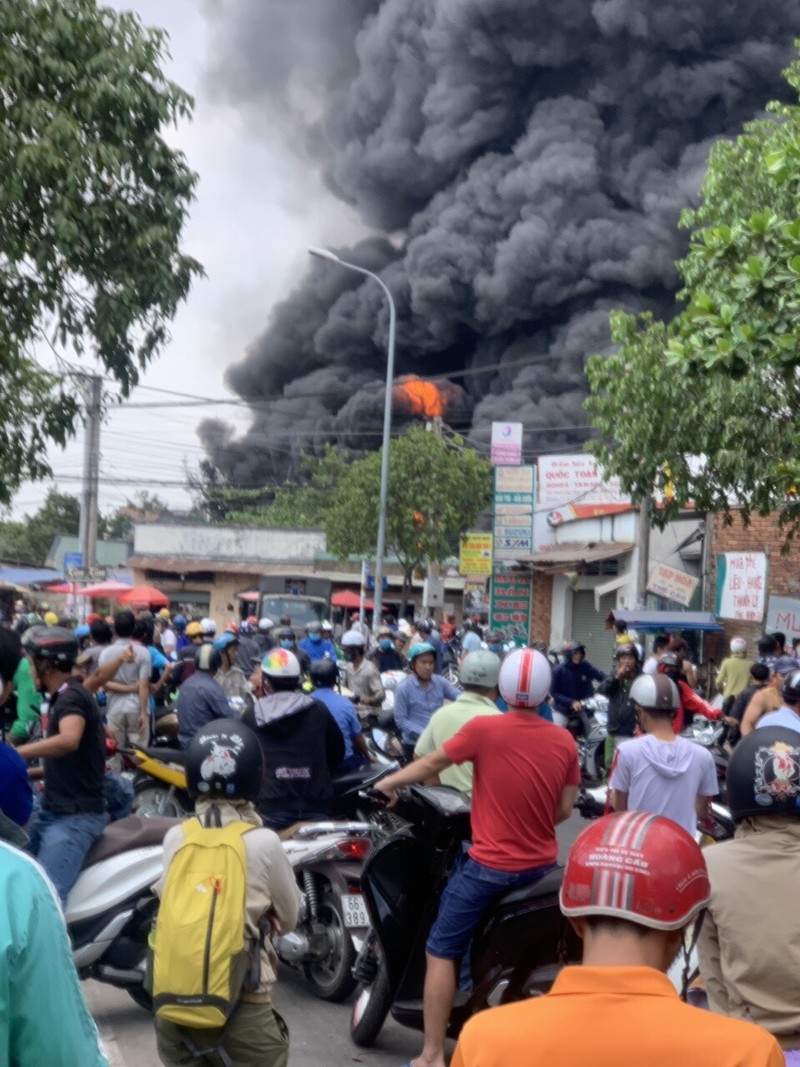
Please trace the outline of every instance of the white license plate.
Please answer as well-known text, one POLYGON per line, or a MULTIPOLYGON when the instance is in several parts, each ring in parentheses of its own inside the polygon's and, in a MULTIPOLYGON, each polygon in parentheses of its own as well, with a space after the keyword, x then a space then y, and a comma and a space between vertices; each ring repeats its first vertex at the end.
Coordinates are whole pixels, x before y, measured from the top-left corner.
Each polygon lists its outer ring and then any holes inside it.
POLYGON ((359 928, 369 926, 369 919, 362 894, 343 894, 341 897, 343 915, 345 926, 349 928, 359 928))

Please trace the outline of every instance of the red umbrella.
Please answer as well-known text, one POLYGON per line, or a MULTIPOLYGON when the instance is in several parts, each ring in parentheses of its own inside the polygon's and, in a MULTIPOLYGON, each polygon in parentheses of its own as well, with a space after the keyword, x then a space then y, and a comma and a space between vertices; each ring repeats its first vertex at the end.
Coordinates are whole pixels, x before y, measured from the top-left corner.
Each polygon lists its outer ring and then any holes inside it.
POLYGON ((169 605, 169 597, 154 587, 147 584, 130 588, 115 597, 121 604, 164 607, 169 605))
MULTIPOLYGON (((360 605, 360 599, 359 595, 349 590, 344 590, 334 594, 331 598, 331 605, 334 607, 340 607, 346 609, 359 609, 360 605)), ((374 600, 368 599, 364 602, 366 610, 374 610, 374 600)))
POLYGON ((72 593, 74 588, 73 584, 65 582, 47 586, 47 592, 57 594, 67 594, 72 593))
POLYGON ((132 587, 128 584, 112 580, 107 580, 98 584, 81 589, 78 595, 90 597, 106 597, 115 598, 120 594, 129 591, 132 587))

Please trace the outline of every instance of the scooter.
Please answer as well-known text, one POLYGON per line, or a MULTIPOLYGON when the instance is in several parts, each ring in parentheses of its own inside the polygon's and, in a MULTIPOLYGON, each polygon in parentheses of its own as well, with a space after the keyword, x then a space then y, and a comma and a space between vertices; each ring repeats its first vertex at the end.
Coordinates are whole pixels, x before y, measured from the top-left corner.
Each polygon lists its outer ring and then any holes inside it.
POLYGON ((608 699, 602 695, 597 694, 581 702, 580 712, 571 711, 567 718, 566 727, 575 739, 578 750, 583 785, 591 786, 602 782, 605 768, 605 740, 607 736, 608 708, 608 699))
POLYGON ((69 894, 65 914, 76 969, 82 979, 91 978, 124 989, 136 1003, 147 1010, 151 1009, 151 998, 144 988, 148 936, 159 904, 150 887, 162 874, 164 836, 180 820, 132 815, 110 824, 87 855, 81 874, 69 894))
POLYGON ((194 806, 186 788, 185 763, 186 750, 174 748, 136 746, 121 751, 126 765, 134 771, 134 794, 133 811, 145 817, 154 816, 184 818, 192 814, 194 806))
POLYGON ((364 793, 382 777, 398 769, 397 763, 376 767, 370 765, 334 778, 335 803, 337 814, 345 815, 347 820, 301 824, 280 833, 284 849, 295 872, 303 898, 301 916, 295 931, 275 937, 273 944, 282 962, 302 970, 314 993, 322 999, 335 1002, 347 999, 357 984, 352 972, 355 959, 369 935, 369 920, 361 890, 362 862, 374 846, 402 825, 395 815, 363 800, 364 793))
MULTIPOLYGON (((399 1024, 418 1030, 424 1029, 422 999, 425 968, 425 942, 447 880, 471 835, 469 798, 451 788, 411 786, 402 791, 395 811, 408 822, 406 828, 383 841, 366 860, 362 880, 363 895, 373 927, 356 961, 354 973, 359 982, 350 1025, 351 1037, 357 1046, 368 1047, 374 1043, 389 1012, 399 1024)), ((579 959, 579 941, 559 911, 558 896, 563 871, 559 868, 544 876, 537 884, 508 892, 489 907, 473 937, 470 958, 472 988, 459 994, 450 1018, 448 1035, 455 1038, 469 1017, 480 1010, 547 992, 563 963, 579 959)))

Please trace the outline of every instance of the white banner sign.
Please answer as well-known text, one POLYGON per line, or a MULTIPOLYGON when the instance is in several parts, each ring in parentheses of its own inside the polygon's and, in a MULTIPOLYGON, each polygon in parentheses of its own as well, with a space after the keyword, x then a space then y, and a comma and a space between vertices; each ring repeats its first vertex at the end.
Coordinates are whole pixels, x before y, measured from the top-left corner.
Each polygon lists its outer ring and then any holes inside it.
POLYGON ((522 462, 522 443, 523 427, 521 423, 492 422, 491 435, 491 464, 499 466, 519 466, 522 462))
POLYGON ((670 600, 687 608, 699 584, 699 578, 694 577, 683 571, 661 563, 651 570, 648 581, 648 590, 656 595, 670 600))
POLYGON ((770 596, 768 603, 766 629, 767 633, 780 632, 787 634, 787 643, 791 645, 791 640, 800 636, 800 599, 784 597, 770 596))
POLYGON ((741 621, 761 622, 764 616, 766 601, 767 571, 767 558, 765 553, 753 552, 752 553, 724 553, 717 556, 716 614, 722 618, 741 621))
POLYGON ((631 504, 630 497, 622 493, 618 478, 605 478, 595 459, 587 454, 569 454, 538 458, 538 503, 541 508, 560 508, 567 504, 593 505, 602 504, 631 504))

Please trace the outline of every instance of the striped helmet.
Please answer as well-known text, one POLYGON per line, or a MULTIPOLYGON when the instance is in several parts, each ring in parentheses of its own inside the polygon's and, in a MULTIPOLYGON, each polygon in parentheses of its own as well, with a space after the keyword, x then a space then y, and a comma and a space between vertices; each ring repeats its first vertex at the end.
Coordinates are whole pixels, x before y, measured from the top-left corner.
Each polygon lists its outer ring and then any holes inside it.
POLYGON ((705 862, 700 848, 688 833, 670 819, 649 813, 631 811, 606 816, 592 823, 576 840, 568 859, 560 894, 561 911, 568 917, 592 916, 617 918, 658 930, 678 930, 689 924, 709 902, 710 888, 705 862))
POLYGON ((552 677, 551 667, 546 657, 532 647, 513 651, 504 660, 500 668, 499 683, 500 694, 510 707, 534 708, 543 703, 549 691, 552 677))

